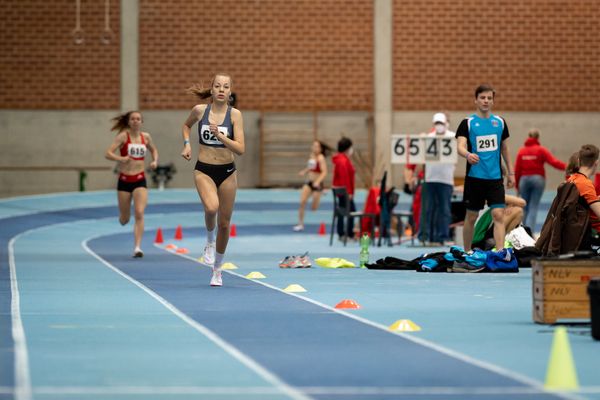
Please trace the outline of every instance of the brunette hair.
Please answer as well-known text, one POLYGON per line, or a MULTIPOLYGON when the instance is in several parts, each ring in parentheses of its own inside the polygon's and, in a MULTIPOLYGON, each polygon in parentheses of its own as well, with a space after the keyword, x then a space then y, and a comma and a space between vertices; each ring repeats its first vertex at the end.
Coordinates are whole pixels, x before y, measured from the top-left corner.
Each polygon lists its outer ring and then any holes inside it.
POLYGON ((535 139, 539 139, 540 135, 540 133, 539 129, 535 128, 531 128, 528 132, 528 137, 531 138, 535 139))
POLYGON ((493 87, 491 85, 487 84, 482 84, 478 86, 475 91, 475 98, 477 99, 479 94, 485 92, 491 91, 493 93, 493 97, 495 97, 495 91, 493 87))
POLYGON ((582 146, 578 153, 579 162, 579 166, 590 167, 597 161, 599 157, 600 151, 597 146, 591 144, 587 144, 582 146))
POLYGON ((330 153, 332 150, 332 148, 328 145, 321 141, 317 140, 317 141, 320 145, 321 149, 321 155, 322 153, 324 157, 327 157, 330 153))
POLYGON ((342 137, 338 142, 337 148, 339 153, 345 152, 347 150, 353 145, 352 140, 346 137, 342 137))
POLYGON ((189 87, 186 91, 191 94, 198 97, 199 99, 204 100, 212 96, 211 90, 215 80, 217 76, 221 76, 228 77, 230 81, 230 85, 233 86, 233 81, 231 77, 228 73, 217 73, 212 77, 210 85, 208 88, 204 88, 204 86, 201 82, 200 84, 196 83, 189 87))
POLYGON ((571 175, 579 171, 579 151, 577 151, 572 154, 569 159, 565 171, 566 175, 571 175))
MULTIPOLYGON (((141 112, 136 110, 132 110, 134 111, 129 111, 111 119, 112 122, 113 120, 113 125, 111 129, 111 131, 115 131, 120 132, 128 128, 129 126, 129 119, 131 115, 131 114, 136 113, 140 114, 140 116, 142 116, 141 112)), ((143 116, 142 119, 143 121, 143 116)))

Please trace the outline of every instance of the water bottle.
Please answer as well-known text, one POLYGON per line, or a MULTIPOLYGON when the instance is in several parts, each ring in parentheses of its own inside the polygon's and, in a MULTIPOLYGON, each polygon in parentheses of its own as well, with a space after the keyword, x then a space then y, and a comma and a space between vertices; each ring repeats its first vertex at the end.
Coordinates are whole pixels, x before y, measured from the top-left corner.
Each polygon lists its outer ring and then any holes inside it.
POLYGON ((360 246, 361 248, 359 258, 359 263, 361 268, 364 268, 365 266, 369 261, 369 251, 370 237, 366 233, 361 237, 360 242, 360 246))

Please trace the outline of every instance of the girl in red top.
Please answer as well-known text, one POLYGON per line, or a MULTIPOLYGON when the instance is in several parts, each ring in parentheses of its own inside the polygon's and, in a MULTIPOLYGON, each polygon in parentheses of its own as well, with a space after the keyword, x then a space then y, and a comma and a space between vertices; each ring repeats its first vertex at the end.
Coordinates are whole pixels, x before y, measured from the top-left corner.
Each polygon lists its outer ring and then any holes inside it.
MULTIPOLYGON (((357 210, 353 199, 355 184, 355 169, 350 158, 353 153, 352 142, 349 138, 343 137, 338 141, 338 152, 332 159, 334 166, 333 182, 332 187, 345 187, 347 191, 348 195, 350 210, 352 212, 357 210)), ((347 232, 344 232, 344 222, 343 218, 338 218, 337 228, 337 232, 341 240, 345 234, 350 238, 354 238, 353 231, 353 218, 349 218, 347 232)), ((340 206, 345 206, 345 204, 340 203, 340 206)))
POLYGON ((134 258, 143 257, 143 252, 140 247, 144 228, 144 211, 147 204, 147 186, 144 171, 144 158, 148 149, 152 156, 151 168, 156 170, 158 159, 158 152, 149 133, 141 131, 142 123, 142 114, 137 111, 131 111, 113 118, 114 124, 111 130, 119 131, 104 155, 107 159, 118 162, 119 176, 117 190, 120 215, 118 220, 123 226, 129 222, 131 205, 133 199, 135 213, 134 238, 134 258), (115 153, 118 148, 120 153, 115 153))
POLYGON ((515 169, 515 176, 516 188, 521 197, 527 202, 525 209, 524 224, 534 230, 536 229, 536 220, 539 203, 545 187, 545 175, 544 164, 547 163, 559 170, 565 170, 566 164, 553 156, 549 150, 540 144, 539 139, 540 133, 538 129, 534 128, 528 132, 528 138, 525 142, 524 146, 519 151, 516 158, 515 169))
POLYGON ((307 163, 307 167, 299 172, 299 176, 306 176, 306 180, 302 188, 298 216, 298 224, 292 228, 295 231, 302 231, 304 228, 304 210, 309 197, 312 195, 312 210, 314 211, 318 209, 323 188, 323 181, 327 175, 327 166, 325 158, 330 150, 329 146, 315 139, 311 148, 311 153, 307 163))

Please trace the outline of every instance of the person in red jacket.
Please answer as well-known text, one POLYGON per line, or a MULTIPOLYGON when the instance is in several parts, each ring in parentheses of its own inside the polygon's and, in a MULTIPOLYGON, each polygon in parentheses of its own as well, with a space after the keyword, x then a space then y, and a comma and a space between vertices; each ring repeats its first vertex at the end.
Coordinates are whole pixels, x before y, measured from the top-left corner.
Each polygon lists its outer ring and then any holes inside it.
POLYGON ((553 156, 549 150, 540 144, 539 139, 540 133, 538 129, 532 128, 528 133, 528 137, 525 142, 523 147, 519 150, 516 158, 515 169, 515 176, 516 188, 521 197, 527 202, 525 209, 524 224, 535 231, 539 203, 545 187, 545 175, 544 164, 547 163, 559 170, 565 170, 566 164, 553 156))
MULTIPOLYGON (((350 158, 353 152, 352 142, 349 138, 343 137, 339 140, 337 147, 338 152, 332 159, 334 167, 332 187, 345 187, 348 194, 350 210, 352 212, 357 210, 353 199, 355 184, 355 169, 350 158)), ((349 239, 354 237, 353 233, 354 227, 352 218, 349 219, 347 232, 344 232, 344 222, 343 218, 338 218, 337 225, 337 232, 340 239, 343 239, 344 235, 347 235, 349 239)), ((340 203, 341 206, 345 206, 345 204, 340 203)))

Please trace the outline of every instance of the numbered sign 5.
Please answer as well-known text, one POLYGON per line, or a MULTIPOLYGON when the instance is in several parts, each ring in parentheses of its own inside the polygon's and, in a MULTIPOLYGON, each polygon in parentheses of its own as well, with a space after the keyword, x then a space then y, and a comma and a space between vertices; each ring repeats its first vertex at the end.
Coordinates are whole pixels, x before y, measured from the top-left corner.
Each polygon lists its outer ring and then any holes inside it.
POLYGON ((452 137, 413 136, 409 135, 392 135, 392 146, 391 162, 395 164, 402 164, 409 163, 413 164, 434 163, 456 163, 457 159, 456 140, 452 137))

